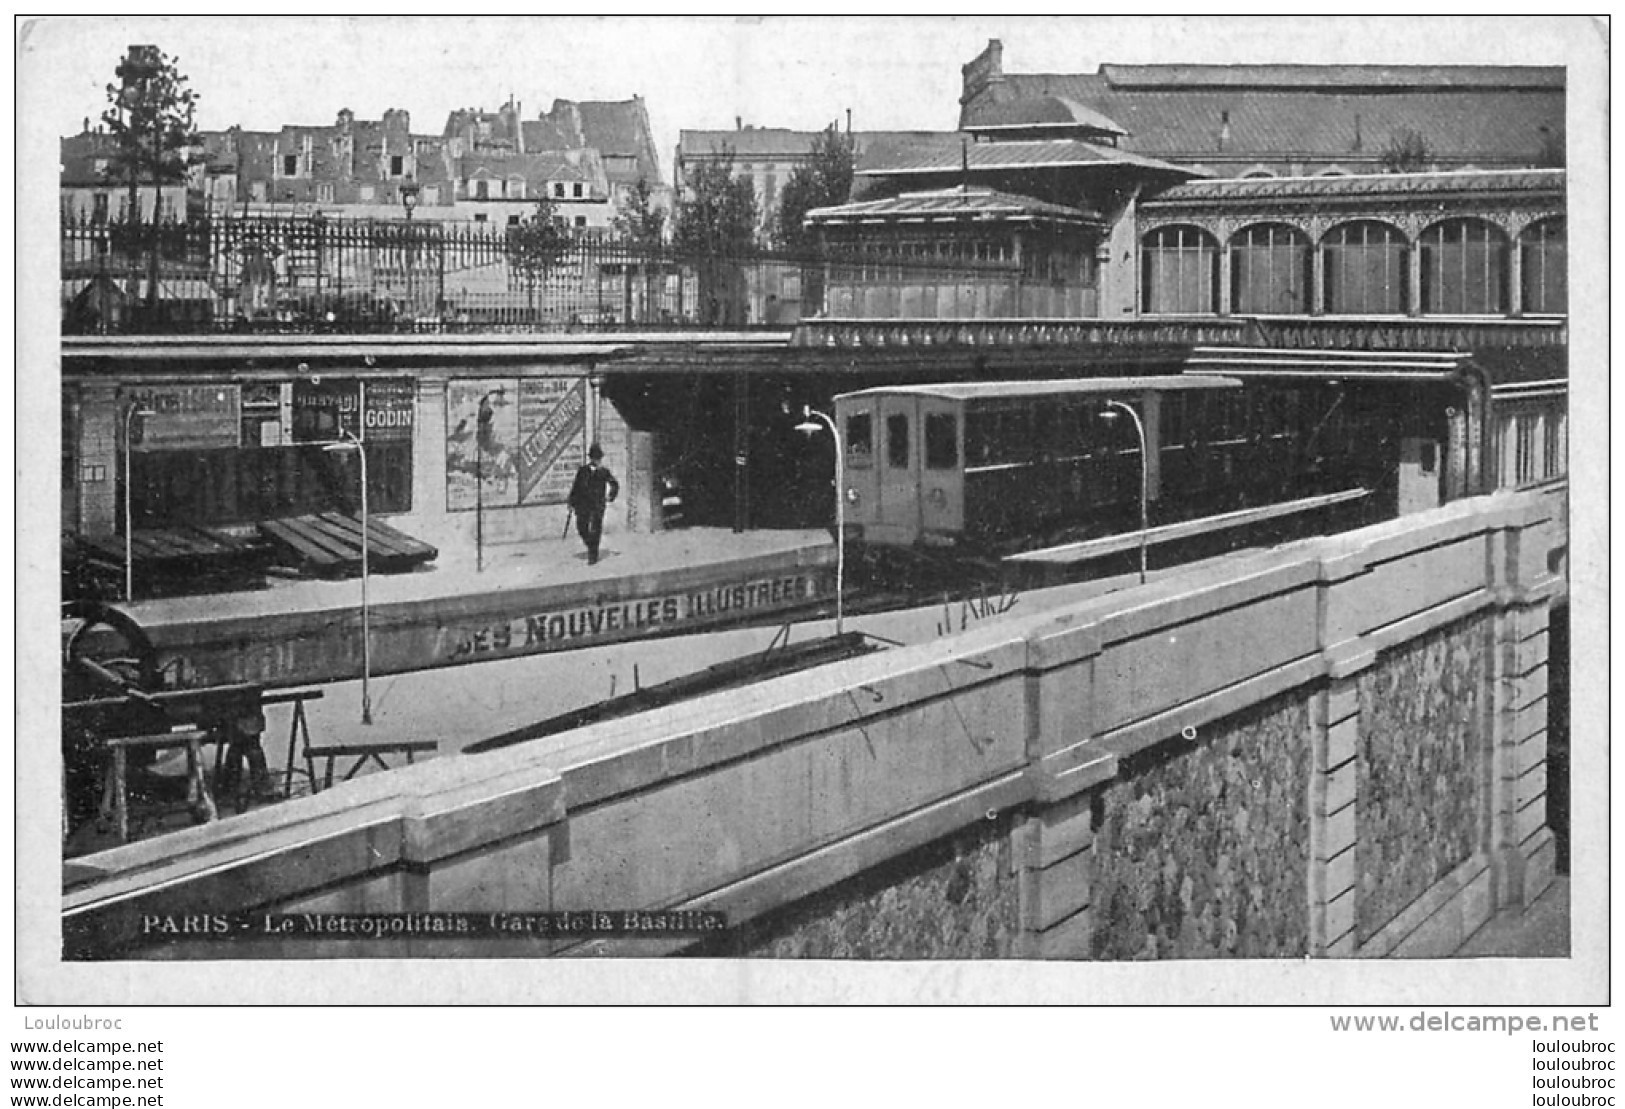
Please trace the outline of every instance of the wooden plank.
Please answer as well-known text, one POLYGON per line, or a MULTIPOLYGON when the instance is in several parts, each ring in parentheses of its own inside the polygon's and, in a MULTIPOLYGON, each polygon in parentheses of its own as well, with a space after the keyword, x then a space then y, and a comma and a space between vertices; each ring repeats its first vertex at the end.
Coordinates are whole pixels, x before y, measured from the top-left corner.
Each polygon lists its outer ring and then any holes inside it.
MULTIPOLYGON (((1249 525, 1345 503, 1371 495, 1369 490, 1357 489, 1243 510, 1150 528, 1145 533, 1145 541, 1150 546, 1249 525)), ((1141 541, 1141 532, 1132 532, 1006 556, 1004 561, 1061 564, 1084 561, 1135 549, 1141 541)))
POLYGON ((437 548, 380 521, 374 520, 370 522, 372 530, 407 548, 416 557, 420 557, 426 560, 436 558, 439 552, 437 548))
POLYGON ((296 558, 301 561, 314 563, 324 568, 342 565, 343 561, 328 550, 309 541, 304 536, 287 525, 286 521, 265 521, 259 525, 263 533, 281 546, 291 549, 296 558))
MULTIPOLYGON (((336 513, 328 513, 315 518, 326 528, 359 546, 362 536, 362 530, 359 523, 353 519, 336 513)), ((409 552, 403 549, 397 544, 385 539, 375 525, 368 528, 368 539, 372 554, 376 556, 409 556, 409 552)))
MULTIPOLYGON (((370 546, 385 557, 407 565, 413 565, 438 558, 438 549, 390 526, 374 518, 369 520, 367 532, 370 546)), ((362 533, 358 518, 337 513, 322 514, 321 520, 336 528, 341 528, 358 542, 362 533)))
POLYGON ((181 529, 162 531, 157 537, 179 557, 192 558, 206 558, 218 549, 218 545, 202 543, 181 529))
POLYGON ((345 563, 359 563, 359 549, 346 543, 340 538, 330 535, 322 529, 313 526, 307 518, 295 517, 283 521, 289 530, 317 548, 325 551, 339 561, 345 563))
POLYGON ((176 550, 175 546, 166 540, 160 532, 148 531, 139 531, 134 534, 130 545, 133 557, 144 559, 161 560, 175 557, 183 552, 176 550))
POLYGON ((293 526, 303 529, 308 536, 326 542, 347 555, 359 559, 360 555, 360 547, 359 538, 346 535, 321 521, 318 517, 306 516, 296 518, 291 522, 293 526))

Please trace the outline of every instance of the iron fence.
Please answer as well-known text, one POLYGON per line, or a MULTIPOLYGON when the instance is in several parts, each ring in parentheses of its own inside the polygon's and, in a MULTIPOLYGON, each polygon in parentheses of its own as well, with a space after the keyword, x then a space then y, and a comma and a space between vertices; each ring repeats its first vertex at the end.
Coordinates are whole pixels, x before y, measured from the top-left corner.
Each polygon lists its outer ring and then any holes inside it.
POLYGON ((154 224, 81 221, 64 224, 61 237, 63 329, 68 333, 177 331, 426 332, 790 327, 802 318, 870 312, 888 317, 972 306, 1001 315, 1051 314, 1051 302, 1075 313, 1081 297, 1036 287, 1011 265, 866 257, 850 252, 793 254, 760 250, 738 255, 686 253, 582 231, 543 245, 513 228, 468 222, 250 216, 154 224), (864 287, 892 290, 882 295, 863 295, 864 287))

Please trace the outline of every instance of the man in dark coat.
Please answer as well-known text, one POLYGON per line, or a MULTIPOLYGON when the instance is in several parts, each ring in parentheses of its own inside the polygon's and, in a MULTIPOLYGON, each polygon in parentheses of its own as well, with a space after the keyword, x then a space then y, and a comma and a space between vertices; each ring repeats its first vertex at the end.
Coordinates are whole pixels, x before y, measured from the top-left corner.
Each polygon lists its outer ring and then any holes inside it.
POLYGON ((614 476, 600 464, 604 453, 599 444, 593 442, 588 453, 589 461, 577 471, 569 498, 569 505, 576 517, 578 532, 587 547, 589 564, 595 564, 598 559, 606 504, 615 500, 620 487, 614 476))

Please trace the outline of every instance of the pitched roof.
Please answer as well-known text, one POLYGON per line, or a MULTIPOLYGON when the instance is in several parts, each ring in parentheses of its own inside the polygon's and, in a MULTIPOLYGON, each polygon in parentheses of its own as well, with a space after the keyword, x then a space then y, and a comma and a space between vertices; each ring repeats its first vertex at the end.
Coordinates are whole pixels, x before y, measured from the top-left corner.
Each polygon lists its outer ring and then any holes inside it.
POLYGON ((644 176, 653 184, 661 180, 658 159, 650 132, 646 109, 641 98, 634 96, 631 100, 610 102, 555 99, 551 108, 535 120, 524 120, 521 125, 526 153, 573 151, 588 148, 595 149, 604 159, 604 169, 610 181, 631 183, 644 176))
POLYGON ((1564 88, 1564 75, 1561 67, 1507 66, 1325 65, 1204 65, 1200 64, 1128 65, 1105 64, 1099 71, 1116 88, 1190 88, 1195 87, 1337 89, 1364 88, 1439 90, 1449 88, 1564 88))
MULTIPOLYGON (((1457 161, 1535 162, 1549 142, 1562 142, 1565 96, 1559 69, 1470 67, 1158 66, 1136 67, 1103 66, 1098 74, 1009 74, 998 88, 998 102, 1058 97, 1075 100, 1126 128, 1125 148, 1166 158, 1201 160, 1275 159, 1374 160, 1394 137, 1413 130, 1436 158, 1457 161)), ((998 110, 987 96, 967 104, 960 123, 969 130, 998 110)))
POLYGON ((970 220, 1000 222, 1021 221, 1056 223, 1092 224, 1101 220, 1097 213, 985 188, 957 188, 909 193, 890 198, 812 209, 805 216, 809 222, 835 224, 970 220))
POLYGON ((1100 113, 1067 97, 1049 95, 1037 98, 995 103, 979 114, 976 126, 968 129, 979 131, 1075 126, 1081 129, 1121 135, 1128 133, 1124 128, 1100 113))
POLYGON ((647 178, 652 183, 660 181, 659 161, 655 150, 643 101, 636 96, 632 100, 611 102, 585 101, 579 103, 582 130, 588 146, 595 148, 608 159, 606 169, 612 179, 635 181, 639 177, 647 178), (635 170, 625 171, 614 162, 617 157, 631 157, 636 159, 635 170))
POLYGON ((856 171, 861 176, 889 177, 913 174, 942 174, 966 168, 973 172, 1011 171, 1044 168, 1126 165, 1167 171, 1185 177, 1202 175, 1198 171, 1114 147, 1073 139, 1052 139, 985 142, 965 142, 962 135, 947 135, 935 142, 917 144, 907 149, 888 152, 886 159, 870 158, 862 160, 856 171))

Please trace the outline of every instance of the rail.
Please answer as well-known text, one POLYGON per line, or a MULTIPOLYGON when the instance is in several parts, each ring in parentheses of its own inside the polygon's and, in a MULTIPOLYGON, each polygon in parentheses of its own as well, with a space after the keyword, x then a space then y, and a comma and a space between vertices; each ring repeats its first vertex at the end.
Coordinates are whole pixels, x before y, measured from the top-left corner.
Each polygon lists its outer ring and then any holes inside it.
MULTIPOLYGON (((1169 524, 1148 529, 1143 539, 1147 544, 1156 545, 1232 529, 1347 503, 1370 496, 1371 490, 1353 489, 1169 524)), ((1019 563, 1066 564, 1086 561, 1135 549, 1142 541, 1141 532, 1133 532, 1066 544, 1006 556, 1004 561, 1019 563)))

